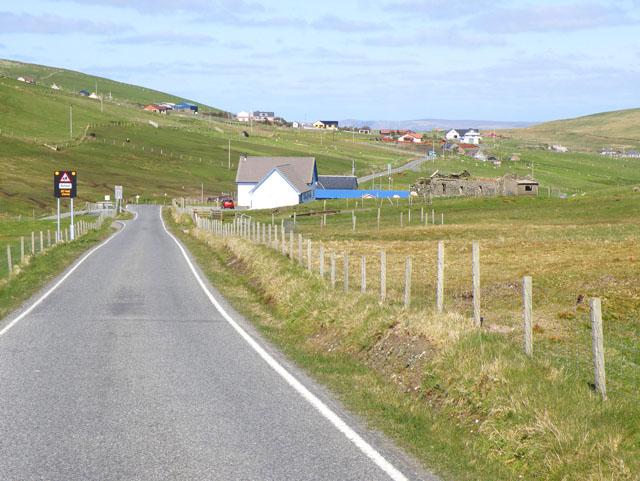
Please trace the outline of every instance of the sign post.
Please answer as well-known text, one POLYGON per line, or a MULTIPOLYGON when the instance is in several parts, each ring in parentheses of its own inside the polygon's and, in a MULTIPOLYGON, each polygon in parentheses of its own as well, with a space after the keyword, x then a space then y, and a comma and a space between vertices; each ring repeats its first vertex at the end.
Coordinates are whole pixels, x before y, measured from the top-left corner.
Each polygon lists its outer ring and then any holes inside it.
POLYGON ((54 195, 57 199, 58 212, 57 221, 58 240, 61 240, 60 225, 60 198, 69 198, 70 200, 71 213, 70 230, 70 238, 72 241, 75 237, 74 226, 73 199, 76 196, 77 186, 77 176, 75 171, 68 171, 56 170, 54 173, 54 195))
POLYGON ((122 213, 122 186, 115 185, 115 190, 116 210, 118 210, 118 205, 119 207, 119 212, 122 213))

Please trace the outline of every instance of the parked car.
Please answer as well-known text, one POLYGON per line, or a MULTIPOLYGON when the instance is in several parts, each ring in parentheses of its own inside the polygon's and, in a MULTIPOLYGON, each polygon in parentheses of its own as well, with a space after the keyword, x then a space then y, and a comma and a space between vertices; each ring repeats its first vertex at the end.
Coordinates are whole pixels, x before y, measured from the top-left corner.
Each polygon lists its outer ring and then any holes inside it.
POLYGON ((222 208, 225 209, 234 209, 234 201, 231 199, 224 199, 222 202, 222 208))

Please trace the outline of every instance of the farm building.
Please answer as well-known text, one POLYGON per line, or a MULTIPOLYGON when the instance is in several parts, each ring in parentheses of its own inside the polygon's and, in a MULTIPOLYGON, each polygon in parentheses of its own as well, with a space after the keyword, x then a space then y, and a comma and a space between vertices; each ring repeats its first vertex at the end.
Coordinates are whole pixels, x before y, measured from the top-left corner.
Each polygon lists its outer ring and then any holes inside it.
POLYGON ((495 196, 518 195, 538 195, 538 181, 528 176, 520 179, 512 174, 507 174, 499 178, 492 179, 486 178, 473 178, 468 171, 464 170, 457 174, 444 175, 436 171, 428 178, 421 178, 411 186, 411 190, 421 196, 426 195, 436 197, 461 196, 495 196))
POLYGON ((184 101, 174 105, 173 110, 178 111, 189 111, 195 114, 199 113, 198 112, 198 106, 194 104, 189 102, 184 101))
POLYGON ((238 187, 238 206, 253 209, 265 209, 298 204, 315 200, 315 191, 318 178, 315 157, 273 157, 241 156, 239 163, 236 178, 236 183, 238 187))
POLYGON ((329 189, 352 190, 358 190, 358 182, 356 176, 324 175, 318 175, 318 189, 329 189))
POLYGON ((20 76, 16 79, 19 81, 24 82, 31 84, 36 84, 36 80, 31 77, 27 76, 20 76))
POLYGON ((149 104, 142 108, 142 110, 148 111, 154 113, 159 113, 159 106, 156 104, 149 104))

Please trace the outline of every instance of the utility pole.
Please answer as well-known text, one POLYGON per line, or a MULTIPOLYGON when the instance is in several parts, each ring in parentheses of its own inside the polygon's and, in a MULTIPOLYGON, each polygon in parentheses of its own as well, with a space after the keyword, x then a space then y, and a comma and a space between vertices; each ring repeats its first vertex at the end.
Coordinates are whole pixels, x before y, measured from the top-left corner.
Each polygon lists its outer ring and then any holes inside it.
POLYGON ((72 131, 72 106, 70 103, 70 140, 73 140, 72 131))
POLYGON ((231 140, 229 137, 228 142, 228 170, 231 170, 231 158, 230 141, 231 140))

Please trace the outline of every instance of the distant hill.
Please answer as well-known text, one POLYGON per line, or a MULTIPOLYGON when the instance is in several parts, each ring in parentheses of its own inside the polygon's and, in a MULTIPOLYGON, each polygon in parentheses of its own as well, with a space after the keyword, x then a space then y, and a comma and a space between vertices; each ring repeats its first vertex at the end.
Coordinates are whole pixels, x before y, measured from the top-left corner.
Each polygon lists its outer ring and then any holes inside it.
POLYGON ((416 131, 429 131, 435 128, 446 130, 453 128, 474 128, 486 130, 497 129, 507 129, 520 128, 532 126, 538 124, 534 122, 508 121, 472 120, 431 119, 405 120, 401 121, 387 120, 368 120, 346 119, 339 122, 341 127, 348 126, 359 127, 368 126, 375 130, 384 129, 410 129, 416 131))
POLYGON ((640 144, 640 108, 622 110, 599 113, 581 117, 547 122, 522 129, 512 130, 503 130, 502 134, 516 138, 534 141, 541 143, 561 143, 579 150, 598 150, 604 147, 611 147, 618 150, 625 148, 637 148, 640 144))
MULTIPOLYGON (((18 76, 28 76, 33 78, 39 86, 48 87, 55 83, 63 92, 74 93, 83 90, 90 92, 95 92, 97 87, 97 93, 107 99, 110 95, 113 100, 133 104, 140 104, 145 105, 151 103, 169 102, 176 103, 184 100, 196 103, 192 100, 180 97, 155 90, 124 83, 104 78, 70 70, 20 62, 6 59, 0 59, 0 76, 15 80, 18 76)), ((214 112, 221 112, 221 110, 200 103, 200 111, 207 110, 214 112)))

